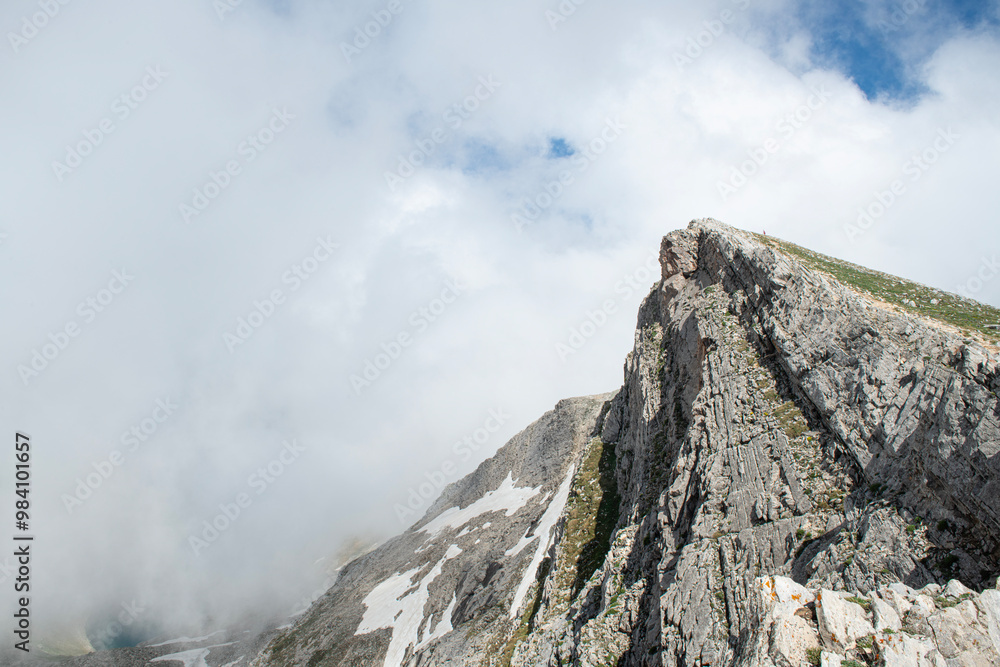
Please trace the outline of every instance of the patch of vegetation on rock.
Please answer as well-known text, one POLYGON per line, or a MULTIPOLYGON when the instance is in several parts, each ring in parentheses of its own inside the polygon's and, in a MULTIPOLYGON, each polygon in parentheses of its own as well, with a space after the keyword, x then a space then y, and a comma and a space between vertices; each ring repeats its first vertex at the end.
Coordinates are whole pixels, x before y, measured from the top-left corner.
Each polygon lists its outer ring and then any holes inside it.
POLYGON ((567 549, 566 556, 573 559, 575 551, 575 573, 571 590, 571 598, 576 596, 596 570, 601 566, 610 548, 613 531, 619 517, 620 503, 615 474, 616 466, 616 455, 614 445, 604 443, 600 438, 593 438, 572 488, 568 509, 566 533, 563 542, 567 549))
POLYGON ((756 239, 772 248, 793 256, 808 268, 829 274, 842 283, 876 299, 968 331, 974 331, 993 343, 1000 342, 1000 332, 989 327, 1000 324, 1000 309, 963 297, 815 252, 789 242, 766 236, 754 234, 756 239))

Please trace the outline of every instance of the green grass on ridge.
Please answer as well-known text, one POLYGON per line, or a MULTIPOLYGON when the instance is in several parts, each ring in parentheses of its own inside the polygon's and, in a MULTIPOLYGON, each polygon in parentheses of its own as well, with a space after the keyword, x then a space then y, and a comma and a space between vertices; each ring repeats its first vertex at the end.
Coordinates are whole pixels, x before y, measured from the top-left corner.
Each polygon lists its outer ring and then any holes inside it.
POLYGON ((1000 325, 1000 309, 940 290, 815 252, 789 242, 772 237, 753 234, 756 239, 772 248, 793 256, 808 268, 824 272, 832 276, 840 282, 878 300, 895 305, 908 311, 952 325, 960 329, 977 333, 994 343, 1000 343, 1000 332, 990 329, 989 325, 1000 325))

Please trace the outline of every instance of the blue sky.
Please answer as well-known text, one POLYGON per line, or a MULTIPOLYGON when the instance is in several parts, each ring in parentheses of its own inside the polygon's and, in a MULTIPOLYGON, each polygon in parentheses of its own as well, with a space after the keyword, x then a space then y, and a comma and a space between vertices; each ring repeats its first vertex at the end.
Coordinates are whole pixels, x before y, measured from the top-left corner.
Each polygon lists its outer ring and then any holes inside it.
POLYGON ((573 148, 568 143, 564 138, 555 137, 550 139, 549 146, 548 157, 553 158, 571 157, 575 152, 573 148))
POLYGON ((997 3, 972 0, 896 0, 889 3, 844 0, 833 3, 810 2, 797 5, 796 17, 812 37, 814 63, 838 69, 854 80, 869 99, 911 103, 928 90, 921 80, 921 69, 941 44, 963 32, 997 32, 997 3))

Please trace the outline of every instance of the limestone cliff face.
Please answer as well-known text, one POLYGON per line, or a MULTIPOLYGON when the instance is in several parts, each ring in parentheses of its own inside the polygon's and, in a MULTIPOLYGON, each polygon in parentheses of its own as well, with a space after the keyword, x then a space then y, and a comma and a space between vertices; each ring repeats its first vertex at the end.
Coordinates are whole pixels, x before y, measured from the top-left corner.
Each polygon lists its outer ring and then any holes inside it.
MULTIPOLYGON (((254 660, 257 665, 429 666, 434 665, 680 665, 795 666, 811 664, 1000 665, 1000 592, 993 589, 1000 566, 1000 378, 995 340, 875 299, 903 282, 824 258, 705 219, 665 237, 661 249, 662 277, 640 309, 634 350, 626 360, 624 385, 616 394, 563 401, 468 477, 452 485, 414 528, 347 566, 336 584, 291 628, 274 639, 254 660), (854 286, 839 282, 830 273, 856 279, 854 286)), ((978 306, 943 295, 931 301, 952 321, 978 306)))
MULTIPOLYGON (((665 238, 661 247, 662 278, 640 310, 635 348, 626 363, 626 380, 605 421, 601 439, 615 447, 621 502, 614 543, 603 566, 568 609, 542 604, 533 622, 541 627, 520 647, 513 664, 742 665, 807 664, 781 654, 787 641, 773 636, 773 601, 761 588, 762 577, 784 576, 811 587, 872 595, 897 582, 916 588, 955 577, 978 589, 993 583, 997 573, 1000 497, 996 486, 1000 475, 996 350, 948 327, 883 304, 803 264, 779 242, 741 232, 712 221, 700 221, 665 238)), ((800 647, 819 648, 815 611, 803 608, 800 647)), ((983 647, 984 664, 1000 664, 1000 641, 983 647)))

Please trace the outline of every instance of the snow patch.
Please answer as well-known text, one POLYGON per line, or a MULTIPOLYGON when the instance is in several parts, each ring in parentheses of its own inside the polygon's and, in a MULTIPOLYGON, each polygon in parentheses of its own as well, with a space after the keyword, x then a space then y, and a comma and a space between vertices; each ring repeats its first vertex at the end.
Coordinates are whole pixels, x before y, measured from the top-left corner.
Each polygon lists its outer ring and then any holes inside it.
POLYGON ((411 646, 420 649, 452 630, 450 619, 455 603, 455 598, 431 635, 420 638, 420 628, 424 619, 424 608, 429 598, 429 585, 441 574, 444 564, 449 560, 458 556, 463 551, 455 545, 451 545, 442 560, 426 575, 419 582, 416 589, 407 594, 414 586, 413 578, 420 568, 391 576, 373 589, 364 600, 366 611, 354 635, 366 634, 386 627, 393 631, 383 667, 401 667, 406 652, 411 646))
POLYGON ((224 634, 223 629, 204 636, 194 638, 184 637, 178 638, 155 644, 145 646, 145 648, 151 648, 163 646, 171 644, 190 643, 202 641, 211 637, 217 634, 224 634))
POLYGON ((559 519, 567 502, 576 466, 571 466, 566 477, 560 486, 531 536, 526 533, 515 547, 505 553, 508 557, 519 553, 534 540, 538 539, 538 546, 532 559, 525 571, 521 581, 515 593, 510 612, 510 618, 516 618, 527 594, 535 578, 539 566, 552 542, 552 531, 559 519))
POLYGON ((185 667, 209 667, 205 659, 208 655, 211 649, 223 646, 231 645, 232 642, 202 648, 185 651, 153 658, 150 662, 167 661, 175 661, 182 662, 185 667))
POLYGON ((484 514, 497 511, 505 510, 508 517, 512 516, 527 504, 527 502, 540 493, 540 488, 522 487, 516 487, 511 472, 497 490, 488 492, 481 498, 464 509, 457 507, 450 508, 428 523, 417 532, 428 533, 432 538, 446 528, 460 528, 473 519, 484 514))
POLYGON ((451 619, 457 603, 457 597, 453 593, 453 598, 439 620, 433 632, 430 631, 430 622, 428 622, 424 637, 416 648, 418 649, 428 645, 433 641, 441 638, 453 630, 451 619))
MULTIPOLYGON (((537 532, 532 532, 530 527, 525 534, 519 541, 518 544, 505 552, 505 556, 510 557, 518 554, 528 545, 535 540, 539 533, 537 532)), ((547 494, 542 500, 540 504, 544 504, 548 502, 552 494, 547 494)), ((541 524, 536 527, 536 531, 541 528, 541 524)), ((547 515, 543 515, 541 521, 547 515)))

